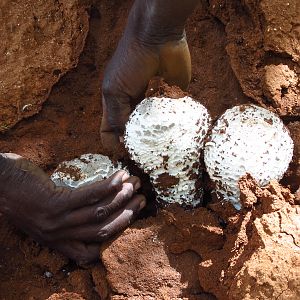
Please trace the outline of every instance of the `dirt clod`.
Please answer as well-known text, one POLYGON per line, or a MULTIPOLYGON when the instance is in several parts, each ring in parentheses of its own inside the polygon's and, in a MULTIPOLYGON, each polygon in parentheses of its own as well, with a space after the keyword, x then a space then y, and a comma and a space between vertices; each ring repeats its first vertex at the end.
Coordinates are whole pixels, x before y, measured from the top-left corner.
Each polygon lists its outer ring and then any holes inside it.
POLYGON ((1 16, 0 31, 1 42, 0 47, 1 60, 0 79, 0 132, 6 131, 22 119, 33 115, 41 110, 42 103, 47 99, 54 84, 68 71, 77 65, 79 56, 83 48, 88 31, 88 15, 85 6, 74 0, 61 3, 53 0, 41 1, 9 1, 3 0, 0 5, 1 16))
POLYGON ((163 78, 158 77, 154 77, 156 78, 151 79, 148 86, 147 90, 145 94, 145 97, 163 97, 175 99, 182 98, 189 95, 187 92, 183 92, 179 87, 175 86, 170 86, 165 82, 163 78))
POLYGON ((300 62, 300 48, 298 30, 296 24, 300 24, 300 9, 298 0, 287 1, 279 0, 265 0, 258 2, 251 0, 242 1, 228 0, 212 0, 209 7, 212 14, 218 18, 224 25, 228 42, 226 46, 226 51, 230 58, 231 66, 245 94, 262 105, 272 109, 282 116, 287 115, 292 115, 297 116, 300 112, 300 100, 299 98, 300 88, 298 79, 300 72, 299 66, 300 62))
MULTIPOLYGON (((294 159, 282 183, 298 194, 294 199, 290 192, 274 182, 266 188, 260 190, 249 177, 244 180, 241 187, 245 210, 238 214, 227 202, 210 203, 208 207, 189 211, 175 208, 134 224, 116 239, 106 246, 102 253, 105 269, 96 265, 83 270, 55 251, 49 250, 37 244, 9 224, 6 219, 0 216, 0 296, 6 300, 31 299, 105 299, 108 294, 114 300, 165 299, 240 299, 299 299, 299 260, 299 224, 300 182, 299 155, 300 151, 299 92, 299 1, 266 0, 260 1, 211 0, 202 1, 189 19, 186 29, 192 60, 192 80, 187 92, 207 107, 214 119, 233 106, 253 102, 261 104, 288 118, 287 124, 295 144, 294 159), (49 272, 54 276, 47 278, 44 272, 49 272)), ((5 1, 0 4, 1 67, 0 74, 0 131, 7 131, 0 135, 0 152, 14 152, 28 158, 49 172, 63 161, 72 159, 86 153, 103 153, 99 132, 101 117, 101 83, 105 66, 114 51, 123 31, 132 1, 93 1, 88 25, 88 13, 84 6, 90 1, 5 1), (39 111, 38 115, 24 120, 39 111)))
MULTIPOLYGON (((199 267, 199 278, 201 286, 207 291, 212 293, 220 299, 298 299, 300 295, 299 290, 300 274, 299 270, 300 262, 300 238, 299 231, 300 225, 299 208, 288 203, 294 198, 287 189, 281 187, 277 182, 273 182, 265 188, 259 189, 251 177, 247 176, 241 182, 241 193, 245 203, 251 203, 253 208, 244 210, 234 221, 234 225, 229 226, 225 232, 226 240, 223 248, 219 251, 212 251, 208 255, 204 255, 199 267)), ((230 223, 230 219, 226 220, 230 223)))
POLYGON ((50 296, 47 300, 86 300, 83 297, 75 293, 69 292, 64 292, 60 293, 56 293, 50 296))
POLYGON ((181 208, 175 207, 167 211, 163 211, 156 217, 137 222, 113 242, 105 246, 101 253, 102 260, 107 271, 108 282, 114 294, 123 296, 128 299, 135 296, 144 299, 166 299, 179 299, 183 297, 191 297, 203 292, 197 279, 197 267, 201 260, 200 253, 205 253, 222 248, 224 241, 223 230, 219 228, 217 219, 204 208, 198 209, 193 212, 185 211, 181 208))

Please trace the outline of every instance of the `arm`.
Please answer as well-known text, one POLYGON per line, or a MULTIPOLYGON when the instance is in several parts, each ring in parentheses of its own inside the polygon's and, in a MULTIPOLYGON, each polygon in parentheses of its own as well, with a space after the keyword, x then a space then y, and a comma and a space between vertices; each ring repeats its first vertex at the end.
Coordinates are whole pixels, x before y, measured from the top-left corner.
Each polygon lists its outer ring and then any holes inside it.
POLYGON ((198 4, 200 0, 189 0, 185 1, 179 0, 145 0, 143 1, 135 1, 135 2, 130 14, 128 24, 125 32, 130 31, 142 41, 151 44, 161 44, 170 41, 179 40, 184 37, 184 29, 187 18, 188 18, 198 4))
POLYGON ((188 17, 199 2, 198 0, 190 0, 186 1, 174 0, 137 0, 132 7, 123 37, 122 37, 114 54, 105 71, 102 89, 103 117, 101 127, 101 131, 103 143, 111 150, 118 146, 119 138, 123 133, 125 124, 134 106, 144 97, 144 93, 151 78, 158 75, 164 78, 169 84, 176 85, 186 90, 191 77, 191 64, 190 55, 185 35, 184 26, 188 17))
POLYGON ((108 179, 79 189, 73 190, 66 188, 56 187, 42 170, 23 158, 13 154, 0 154, 0 212, 22 230, 31 236, 37 241, 52 248, 59 250, 69 257, 81 263, 89 262, 98 258, 99 252, 98 243, 110 237, 127 226, 145 204, 144 196, 134 194, 141 184, 137 177, 131 177, 124 171, 118 172, 108 179))

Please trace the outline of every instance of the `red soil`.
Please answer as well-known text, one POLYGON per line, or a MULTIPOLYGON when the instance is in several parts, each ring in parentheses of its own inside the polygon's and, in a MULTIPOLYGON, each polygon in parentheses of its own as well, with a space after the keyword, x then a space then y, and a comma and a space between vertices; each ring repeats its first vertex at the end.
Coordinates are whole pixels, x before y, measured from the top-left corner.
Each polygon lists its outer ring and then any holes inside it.
MULTIPOLYGON (((297 265, 299 261, 299 237, 292 232, 300 231, 295 226, 300 208, 285 201, 293 198, 290 193, 273 184, 263 192, 250 185, 243 186, 245 196, 254 206, 245 210, 239 215, 224 204, 217 204, 191 212, 176 208, 161 212, 157 217, 139 221, 113 242, 103 246, 102 256, 105 268, 100 264, 83 268, 76 266, 56 252, 41 247, 15 229, 0 216, 0 299, 6 299, 99 299, 105 299, 109 293, 115 299, 216 299, 252 299, 256 297, 260 299, 299 299, 297 278, 297 265), (268 200, 263 207, 261 199, 270 199, 279 205, 274 208, 268 200), (274 258, 278 264, 276 271, 270 261, 274 258)), ((105 65, 111 56, 122 33, 132 1, 106 1, 96 1, 90 12, 90 27, 85 46, 77 67, 66 74, 53 88, 49 98, 38 115, 22 121, 13 128, 0 136, 0 152, 15 152, 31 160, 49 172, 62 161, 71 159, 86 153, 102 153, 102 147, 99 134, 101 116, 101 82, 105 65)), ((278 99, 277 83, 271 87, 272 79, 263 81, 268 68, 261 67, 263 63, 277 66, 285 62, 296 75, 299 71, 296 60, 290 61, 295 49, 288 49, 290 56, 275 55, 272 36, 268 35, 268 44, 255 54, 256 38, 262 39, 262 33, 257 29, 259 18, 254 23, 257 35, 251 43, 251 35, 248 31, 236 32, 240 25, 246 26, 255 13, 255 8, 250 1, 244 1, 247 9, 232 8, 234 1, 214 1, 209 8, 204 0, 187 24, 187 33, 192 57, 193 71, 192 81, 188 92, 207 106, 214 118, 231 106, 254 101, 245 95, 265 104, 264 91, 274 94, 275 103, 278 99)), ((300 134, 299 118, 294 104, 287 110, 289 99, 293 100, 298 87, 291 82, 283 99, 282 114, 292 115, 287 121, 296 145, 294 161, 284 183, 291 185, 294 192, 299 186, 299 156, 300 134)), ((278 72, 278 80, 286 80, 278 72)), ((268 6, 266 17, 270 18, 270 10, 268 6)), ((283 44, 279 52, 285 52, 283 44)))

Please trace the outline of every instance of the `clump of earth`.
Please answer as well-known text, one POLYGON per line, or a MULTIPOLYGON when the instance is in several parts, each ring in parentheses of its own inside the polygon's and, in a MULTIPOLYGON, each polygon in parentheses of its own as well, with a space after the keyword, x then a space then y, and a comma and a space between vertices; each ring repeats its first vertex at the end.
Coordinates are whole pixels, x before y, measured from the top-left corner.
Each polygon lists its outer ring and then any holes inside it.
POLYGON ((112 299, 148 299, 169 299, 237 299, 298 299, 300 295, 300 275, 299 271, 300 263, 300 237, 299 232, 300 226, 299 207, 295 205, 295 199, 288 189, 284 188, 274 181, 264 188, 259 188, 252 176, 245 176, 240 182, 242 202, 245 208, 238 214, 227 202, 210 204, 207 208, 200 208, 192 212, 175 207, 160 212, 155 218, 139 221, 112 242, 104 246, 100 256, 107 271, 107 280, 114 293, 123 296, 113 296, 112 299))
MULTIPOLYGON (((192 210, 187 210, 174 206, 159 211, 156 216, 141 219, 113 240, 103 245, 100 256, 103 261, 92 266, 77 266, 55 251, 42 247, 20 232, 0 216, 0 294, 3 299, 222 299, 299 299, 299 255, 300 247, 299 228, 300 178, 299 158, 300 150, 299 60, 300 46, 298 28, 300 15, 296 0, 286 2, 281 0, 245 1, 215 0, 201 3, 189 20, 186 28, 192 58, 193 74, 188 92, 208 109, 215 120, 227 109, 237 105, 250 103, 263 106, 281 116, 290 133, 295 145, 293 160, 281 184, 274 181, 264 188, 259 188, 252 178, 247 176, 240 181, 242 212, 237 213, 229 203, 217 202, 192 210)), ((110 58, 123 31, 132 1, 72 1, 68 4, 47 0, 41 5, 35 2, 35 9, 30 9, 31 2, 17 1, 15 9, 9 9, 9 2, 0 3, 4 18, 0 25, 1 50, 4 69, 0 73, 1 98, 0 102, 1 116, 0 152, 17 152, 51 173, 61 162, 73 159, 87 153, 104 153, 99 134, 101 115, 101 84, 104 68, 110 58), (17 45, 12 57, 6 56, 3 46, 7 44, 17 45), (55 22, 60 15, 73 22, 55 22), (27 38, 32 47, 20 43, 21 37, 27 38), (48 17, 51 22, 47 28, 43 26, 48 17), (36 70, 37 60, 41 68, 36 70), (34 43, 42 45, 40 50, 34 43)), ((205 198, 208 203, 210 189, 208 185, 205 198)))

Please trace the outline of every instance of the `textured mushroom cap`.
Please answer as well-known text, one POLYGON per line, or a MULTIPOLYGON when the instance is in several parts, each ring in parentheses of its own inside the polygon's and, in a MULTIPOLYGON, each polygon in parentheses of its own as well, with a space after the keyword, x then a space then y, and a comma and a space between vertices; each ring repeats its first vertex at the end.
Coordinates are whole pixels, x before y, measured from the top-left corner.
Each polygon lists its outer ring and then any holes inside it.
POLYGON ((201 150, 204 144, 204 139, 208 131, 210 124, 210 118, 207 109, 199 103, 188 97, 178 99, 162 98, 153 97, 145 99, 139 104, 131 115, 126 125, 125 138, 125 145, 131 157, 145 172, 149 174, 159 200, 169 203, 177 203, 189 206, 196 206, 202 201, 202 188, 196 188, 196 181, 202 178, 199 169, 199 161, 201 150))
POLYGON ((205 144, 204 158, 207 170, 216 187, 216 192, 219 197, 229 201, 238 209, 242 208, 239 200, 240 194, 238 184, 240 177, 248 173, 252 175, 262 187, 267 184, 273 179, 280 180, 283 176, 288 167, 293 155, 293 142, 286 127, 277 115, 267 110, 254 105, 241 105, 228 110, 221 116, 213 128, 210 140, 205 144))
POLYGON ((122 169, 121 164, 113 164, 111 160, 106 156, 98 154, 85 154, 73 160, 61 163, 54 172, 51 176, 51 180, 58 186, 64 186, 74 188, 78 188, 82 186, 90 184, 97 181, 103 180, 109 177, 114 173, 122 169))

